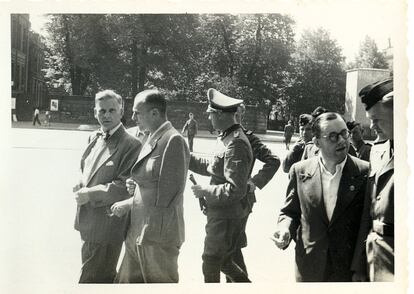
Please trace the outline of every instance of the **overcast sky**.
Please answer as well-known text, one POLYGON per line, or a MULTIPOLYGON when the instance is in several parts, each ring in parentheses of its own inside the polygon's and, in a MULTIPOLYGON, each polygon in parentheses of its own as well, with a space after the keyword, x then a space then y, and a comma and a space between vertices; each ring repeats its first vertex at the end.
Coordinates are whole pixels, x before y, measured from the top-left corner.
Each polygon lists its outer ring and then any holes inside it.
MULTIPOLYGON (((363 1, 353 0, 345 1, 299 1, 280 12, 289 14, 296 20, 296 39, 299 39, 302 32, 306 29, 314 29, 318 27, 322 27, 330 32, 332 38, 335 39, 343 50, 343 54, 348 62, 353 60, 355 56, 358 52, 361 41, 368 35, 376 40, 379 49, 384 49, 388 47, 388 38, 393 43, 393 34, 395 30, 392 26, 392 17, 395 12, 395 6, 391 0, 367 0, 363 1)), ((30 14, 33 31, 41 33, 46 19, 41 15, 37 14, 30 14)))

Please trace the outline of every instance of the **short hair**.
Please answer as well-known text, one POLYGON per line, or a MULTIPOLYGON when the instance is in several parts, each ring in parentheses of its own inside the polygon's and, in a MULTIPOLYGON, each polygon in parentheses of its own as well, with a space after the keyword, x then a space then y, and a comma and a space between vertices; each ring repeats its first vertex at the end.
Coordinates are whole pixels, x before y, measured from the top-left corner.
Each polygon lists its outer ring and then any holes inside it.
POLYGON ((328 121, 340 118, 341 119, 345 121, 342 116, 337 113, 333 112, 328 112, 324 113, 315 118, 312 125, 312 132, 314 137, 319 138, 320 138, 321 134, 321 123, 325 121, 328 121))
POLYGON ((113 99, 117 101, 121 108, 123 107, 122 98, 121 96, 114 91, 112 90, 104 90, 97 93, 96 92, 95 99, 95 103, 97 103, 97 101, 101 101, 106 100, 113 99))
POLYGON ((150 108, 152 109, 156 108, 160 113, 161 115, 166 116, 167 105, 165 96, 160 91, 153 89, 149 89, 138 93, 135 98, 136 100, 137 98, 142 99, 142 102, 150 108))

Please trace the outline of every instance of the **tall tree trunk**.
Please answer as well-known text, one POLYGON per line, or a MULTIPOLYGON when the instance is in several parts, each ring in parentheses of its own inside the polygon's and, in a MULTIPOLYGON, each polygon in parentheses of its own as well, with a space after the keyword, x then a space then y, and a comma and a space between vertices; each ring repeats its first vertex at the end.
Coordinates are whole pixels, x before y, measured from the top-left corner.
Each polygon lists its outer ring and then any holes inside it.
POLYGON ((131 86, 131 93, 134 98, 137 93, 138 93, 138 43, 136 39, 134 37, 134 39, 131 46, 132 55, 131 72, 132 81, 131 86))
POLYGON ((139 69, 138 89, 139 91, 143 91, 144 89, 146 79, 147 67, 147 52, 148 48, 147 48, 146 44, 142 44, 141 47, 141 65, 139 69))

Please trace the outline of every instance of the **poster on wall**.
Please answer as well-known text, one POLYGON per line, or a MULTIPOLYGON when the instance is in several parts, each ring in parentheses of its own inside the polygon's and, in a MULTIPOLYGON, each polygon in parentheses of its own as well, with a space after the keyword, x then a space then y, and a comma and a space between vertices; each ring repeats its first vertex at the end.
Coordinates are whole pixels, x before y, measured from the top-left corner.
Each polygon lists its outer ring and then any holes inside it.
POLYGON ((58 102, 60 102, 56 99, 51 99, 50 102, 50 110, 53 111, 58 111, 58 102))

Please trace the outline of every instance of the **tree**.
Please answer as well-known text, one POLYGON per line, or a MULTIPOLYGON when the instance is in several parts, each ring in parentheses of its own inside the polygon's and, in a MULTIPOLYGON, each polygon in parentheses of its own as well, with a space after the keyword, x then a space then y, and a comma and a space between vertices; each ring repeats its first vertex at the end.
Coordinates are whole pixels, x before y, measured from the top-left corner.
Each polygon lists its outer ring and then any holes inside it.
POLYGON ((351 67, 356 68, 371 68, 384 69, 388 69, 388 64, 386 60, 385 55, 380 51, 379 51, 375 40, 368 36, 366 36, 364 40, 360 45, 359 52, 355 59, 355 62, 350 65, 351 67))
POLYGON ((309 113, 316 107, 320 105, 332 111, 342 112, 344 108, 345 91, 346 75, 343 66, 344 59, 341 48, 337 45, 336 41, 331 38, 328 32, 321 28, 314 30, 308 30, 304 32, 299 41, 294 58, 294 65, 295 69, 293 73, 294 80, 289 89, 289 96, 288 107, 294 116, 304 113, 309 113))

